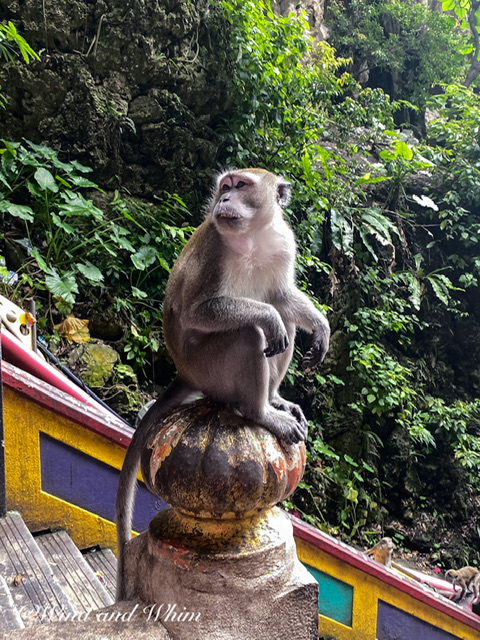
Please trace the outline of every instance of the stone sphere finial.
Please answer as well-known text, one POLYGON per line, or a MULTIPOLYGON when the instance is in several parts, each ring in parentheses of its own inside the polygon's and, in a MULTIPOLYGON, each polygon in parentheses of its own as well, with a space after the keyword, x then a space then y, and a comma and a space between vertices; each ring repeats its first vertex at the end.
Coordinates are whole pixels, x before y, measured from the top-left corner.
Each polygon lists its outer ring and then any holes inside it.
POLYGON ((274 505, 288 497, 295 489, 303 474, 305 463, 305 444, 287 445, 280 441, 266 429, 240 416, 227 407, 205 399, 178 409, 160 423, 151 437, 142 459, 142 473, 148 488, 183 515, 198 518, 223 520, 247 518, 274 505))

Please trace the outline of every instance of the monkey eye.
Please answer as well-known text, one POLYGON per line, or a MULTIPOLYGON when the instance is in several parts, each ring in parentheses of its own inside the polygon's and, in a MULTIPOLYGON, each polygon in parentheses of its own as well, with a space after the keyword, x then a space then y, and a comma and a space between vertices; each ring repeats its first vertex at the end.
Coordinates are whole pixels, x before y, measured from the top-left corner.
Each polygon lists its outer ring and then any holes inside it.
POLYGON ((221 188, 221 190, 225 192, 229 190, 230 190, 230 186, 226 183, 224 183, 221 188))
POLYGON ((245 182, 240 180, 236 185, 237 190, 238 189, 243 187, 247 184, 245 182))

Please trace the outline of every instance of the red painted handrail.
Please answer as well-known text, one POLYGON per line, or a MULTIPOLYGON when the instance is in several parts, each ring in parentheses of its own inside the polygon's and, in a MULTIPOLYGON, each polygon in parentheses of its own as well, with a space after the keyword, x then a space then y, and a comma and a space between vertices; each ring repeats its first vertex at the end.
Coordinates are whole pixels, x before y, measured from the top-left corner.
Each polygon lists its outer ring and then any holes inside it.
POLYGON ((20 369, 8 362, 2 361, 2 381, 5 386, 12 389, 33 400, 40 405, 67 417, 88 429, 103 436, 126 449, 131 441, 132 430, 121 420, 88 397, 91 403, 84 402, 61 390, 37 378, 33 375, 20 369))
POLYGON ((62 373, 40 357, 37 353, 27 348, 12 334, 7 330, 3 329, 1 333, 2 352, 4 359, 21 369, 33 374, 37 378, 46 382, 70 395, 74 398, 91 406, 97 409, 101 406, 84 391, 72 382, 62 373))

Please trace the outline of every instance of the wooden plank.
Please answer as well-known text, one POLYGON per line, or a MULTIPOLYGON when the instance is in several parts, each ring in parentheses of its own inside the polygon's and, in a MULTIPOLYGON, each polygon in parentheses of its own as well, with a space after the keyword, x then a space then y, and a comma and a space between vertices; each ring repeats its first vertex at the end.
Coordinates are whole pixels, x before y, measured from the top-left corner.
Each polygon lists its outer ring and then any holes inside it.
POLYGON ((5 632, 23 628, 25 628, 19 613, 13 601, 12 596, 5 580, 1 575, 0 577, 0 632, 5 632))
POLYGON ((73 605, 77 612, 90 612, 113 603, 114 601, 74 543, 66 531, 61 530, 40 535, 35 539, 43 552, 57 580, 73 605))
POLYGON ((107 591, 115 600, 117 567, 117 560, 112 550, 107 548, 102 549, 94 549, 87 551, 84 555, 84 557, 100 580, 107 591))
POLYGON ((56 580, 51 569, 41 551, 18 513, 10 512, 6 518, 0 519, 0 575, 5 579, 15 604, 26 627, 38 624, 62 619, 66 615, 71 615, 75 613, 74 608, 56 580))

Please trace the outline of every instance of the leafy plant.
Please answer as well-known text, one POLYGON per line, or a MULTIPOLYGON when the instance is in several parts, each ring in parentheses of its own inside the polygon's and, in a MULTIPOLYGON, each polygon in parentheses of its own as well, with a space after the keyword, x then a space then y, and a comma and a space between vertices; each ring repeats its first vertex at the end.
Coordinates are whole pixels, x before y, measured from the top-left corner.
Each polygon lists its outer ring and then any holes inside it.
POLYGON ((294 513, 297 509, 304 520, 330 533, 338 532, 339 527, 332 526, 327 519, 328 514, 335 513, 338 523, 350 538, 354 537, 367 522, 370 509, 375 509, 378 505, 372 500, 366 477, 370 480, 375 471, 365 460, 355 461, 349 454, 339 455, 319 437, 309 439, 307 446, 307 456, 308 466, 305 476, 299 485, 299 497, 285 506, 294 513))
POLYGON ((10 20, 5 24, 0 24, 0 57, 7 61, 14 61, 19 53, 27 65, 32 59, 40 60, 39 54, 34 50, 17 30, 14 24, 10 20))
POLYGON ((441 3, 443 11, 453 13, 457 20, 450 15, 449 20, 460 30, 464 32, 469 32, 469 41, 465 43, 458 51, 465 56, 469 64, 469 68, 465 80, 465 86, 469 87, 475 82, 480 72, 480 34, 479 30, 480 24, 480 2, 477 0, 443 0, 441 3))
MULTIPOLYGON (((22 57, 24 62, 28 64, 33 59, 40 59, 39 55, 18 32, 14 24, 10 20, 5 24, 0 24, 0 58, 7 62, 15 62, 19 54, 22 57)), ((6 108, 8 100, 2 91, 2 87, 0 85, 0 108, 6 108)))
POLYGON ((469 402, 462 400, 457 400, 449 404, 441 398, 436 397, 426 397, 424 406, 418 412, 415 417, 416 423, 422 423, 423 427, 431 433, 431 438, 427 445, 427 449, 436 446, 441 443, 449 448, 458 464, 466 470, 467 480, 472 490, 478 492, 480 488, 480 479, 478 473, 480 462, 480 399, 469 402))
POLYGON ((161 318, 161 301, 169 269, 192 228, 180 226, 190 214, 178 196, 166 194, 157 205, 140 204, 116 192, 104 211, 86 194, 97 193, 99 199, 106 199, 101 189, 86 176, 91 170, 75 161, 63 162, 51 148, 27 141, 23 143, 3 141, 0 150, 0 212, 3 216, 4 239, 8 237, 8 227, 14 227, 16 235, 22 229, 20 241, 28 252, 20 271, 23 281, 50 294, 53 303, 62 314, 69 314, 81 293, 93 303, 101 298, 103 286, 114 287, 115 295, 110 306, 122 317, 129 330, 127 357, 138 367, 144 366, 148 350, 158 349, 158 340, 150 330, 161 318))
POLYGON ((350 69, 355 77, 363 83, 380 83, 394 100, 404 100, 418 107, 424 107, 431 88, 440 83, 455 81, 461 73, 462 57, 458 50, 466 40, 462 31, 457 30, 455 20, 449 16, 437 13, 423 3, 412 0, 400 2, 385 0, 333 0, 328 6, 327 21, 331 26, 331 41, 340 54, 351 59, 350 69))

